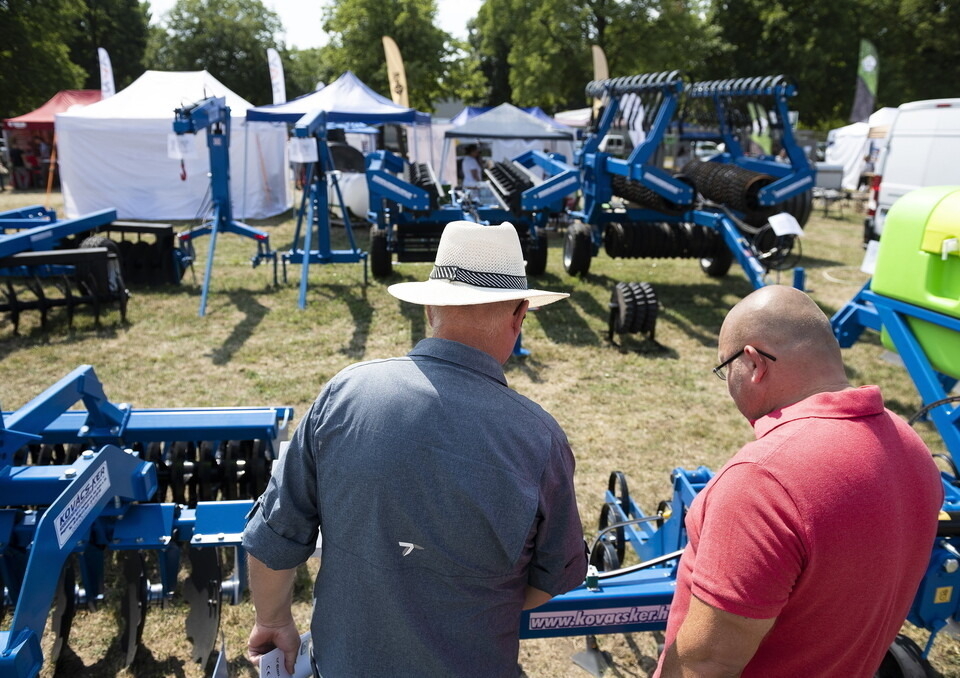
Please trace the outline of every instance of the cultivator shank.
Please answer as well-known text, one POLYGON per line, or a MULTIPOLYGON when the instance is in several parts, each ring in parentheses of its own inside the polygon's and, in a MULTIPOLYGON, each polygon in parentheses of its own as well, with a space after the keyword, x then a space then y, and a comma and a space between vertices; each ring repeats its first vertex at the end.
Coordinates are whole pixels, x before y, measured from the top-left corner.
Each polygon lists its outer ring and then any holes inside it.
POLYGON ((178 589, 180 563, 188 563, 190 572, 181 590, 190 609, 186 627, 196 661, 207 662, 216 641, 221 601, 239 602, 245 579, 244 563, 240 550, 242 529, 253 498, 261 494, 293 410, 285 408, 140 409, 109 403, 91 367, 79 368, 19 410, 3 414, 0 435, 0 602, 9 598, 16 608, 8 631, 0 631, 0 675, 33 676, 43 661, 39 642, 51 604, 55 616, 53 653, 45 660, 55 662, 66 643, 77 605, 98 606, 108 601, 106 572, 115 564, 122 582, 119 599, 121 649, 126 665, 134 662, 148 607, 170 603, 178 589), (233 561, 232 576, 223 576, 223 561, 233 561), (80 401, 86 410, 68 409, 80 401))

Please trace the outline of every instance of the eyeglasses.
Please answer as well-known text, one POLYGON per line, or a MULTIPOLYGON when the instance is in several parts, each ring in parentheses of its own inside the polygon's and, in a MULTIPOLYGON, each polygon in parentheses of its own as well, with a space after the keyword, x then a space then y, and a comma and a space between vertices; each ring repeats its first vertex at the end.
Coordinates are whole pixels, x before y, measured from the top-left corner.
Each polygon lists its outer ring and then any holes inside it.
MULTIPOLYGON (((713 373, 720 379, 725 381, 727 377, 725 368, 745 352, 745 347, 712 369, 713 373)), ((777 361, 776 357, 759 349, 754 349, 761 355, 773 361, 777 361)))

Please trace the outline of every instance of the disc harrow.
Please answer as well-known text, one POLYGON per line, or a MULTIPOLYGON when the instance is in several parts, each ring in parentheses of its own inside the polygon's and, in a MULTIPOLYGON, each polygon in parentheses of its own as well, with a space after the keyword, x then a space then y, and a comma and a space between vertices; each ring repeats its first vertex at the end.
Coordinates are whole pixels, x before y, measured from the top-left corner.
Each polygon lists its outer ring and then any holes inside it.
POLYGON ((78 606, 118 608, 120 653, 125 666, 135 665, 142 638, 145 617, 152 606, 168 606, 181 596, 187 607, 186 634, 193 644, 192 659, 203 664, 211 657, 217 639, 222 602, 239 603, 245 586, 245 563, 240 546, 245 517, 264 488, 292 414, 292 408, 137 409, 108 401, 91 366, 81 366, 17 411, 3 413, 0 430, 0 621, 4 621, 4 601, 11 601, 15 610, 7 630, 0 630, 0 676, 34 676, 44 661, 56 663, 69 641, 74 614, 78 606), (52 649, 44 658, 40 644, 49 610, 53 609, 52 649), (69 409, 80 401, 86 410, 69 409), (178 576, 183 563, 188 576, 178 576))
MULTIPOLYGON (((809 216, 815 172, 792 136, 787 100, 796 94, 796 85, 783 75, 696 82, 688 82, 679 71, 637 75, 590 82, 586 87, 586 96, 602 99, 601 114, 576 157, 583 183, 583 209, 571 213, 576 225, 567 231, 564 249, 564 267, 570 275, 586 275, 590 259, 603 248, 612 257, 687 257, 700 259, 701 268, 714 278, 725 275, 736 258, 754 287, 765 286, 768 273, 797 263, 800 253, 788 224, 777 218, 777 230, 768 225, 773 215, 783 211, 793 216, 801 228, 809 216), (626 158, 618 158, 603 150, 603 140, 618 126, 637 143, 626 158), (768 132, 789 156, 786 163, 758 153, 751 145, 750 135, 768 132), (681 163, 686 151, 702 140, 722 144, 722 151, 706 162, 681 163), (715 237, 705 236, 704 229, 714 232, 715 237)), ((795 273, 795 285, 804 283, 800 268, 795 273)))
POLYGON ((115 220, 116 213, 112 210, 104 210, 77 219, 57 220, 55 212, 37 206, 0 213, 0 305, 0 313, 6 313, 15 333, 19 332, 21 316, 24 312, 39 311, 41 330, 47 330, 50 311, 65 308, 69 325, 72 326, 76 309, 82 306, 91 308, 98 324, 102 313, 115 306, 124 322, 129 295, 124 279, 119 249, 111 239, 93 232, 115 220))

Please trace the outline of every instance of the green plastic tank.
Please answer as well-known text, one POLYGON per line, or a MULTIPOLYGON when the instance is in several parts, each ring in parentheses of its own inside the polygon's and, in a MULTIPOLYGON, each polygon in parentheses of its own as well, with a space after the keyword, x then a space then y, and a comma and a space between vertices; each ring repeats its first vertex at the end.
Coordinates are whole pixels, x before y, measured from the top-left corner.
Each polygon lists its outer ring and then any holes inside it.
MULTIPOLYGON (((877 294, 906 302, 956 318, 960 318, 960 186, 934 186, 914 190, 899 198, 889 211, 880 242, 871 288, 877 294)), ((911 319, 907 321, 935 370, 960 379, 960 333, 926 321, 911 319)), ((882 342, 888 348, 895 349, 885 329, 882 333, 882 342)))

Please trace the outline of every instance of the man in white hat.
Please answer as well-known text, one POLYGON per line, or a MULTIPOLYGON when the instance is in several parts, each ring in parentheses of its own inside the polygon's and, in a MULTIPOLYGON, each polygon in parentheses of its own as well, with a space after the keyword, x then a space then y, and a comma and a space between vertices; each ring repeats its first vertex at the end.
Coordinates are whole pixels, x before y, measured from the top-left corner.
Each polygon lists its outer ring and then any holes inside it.
POLYGON ((586 555, 573 484, 574 460, 568 441, 555 420, 540 407, 507 387, 502 367, 511 354, 528 307, 549 304, 569 295, 527 288, 521 246, 513 225, 485 226, 459 220, 445 226, 429 281, 394 284, 387 291, 401 300, 425 306, 433 337, 421 341, 406 357, 350 365, 328 383, 296 431, 244 531, 256 620, 247 645, 252 659, 280 647, 291 671, 300 637, 290 611, 295 568, 313 554, 320 531, 323 551, 314 591, 315 603, 311 627, 316 671, 322 676, 518 676, 520 613, 581 584, 586 572, 586 555))

